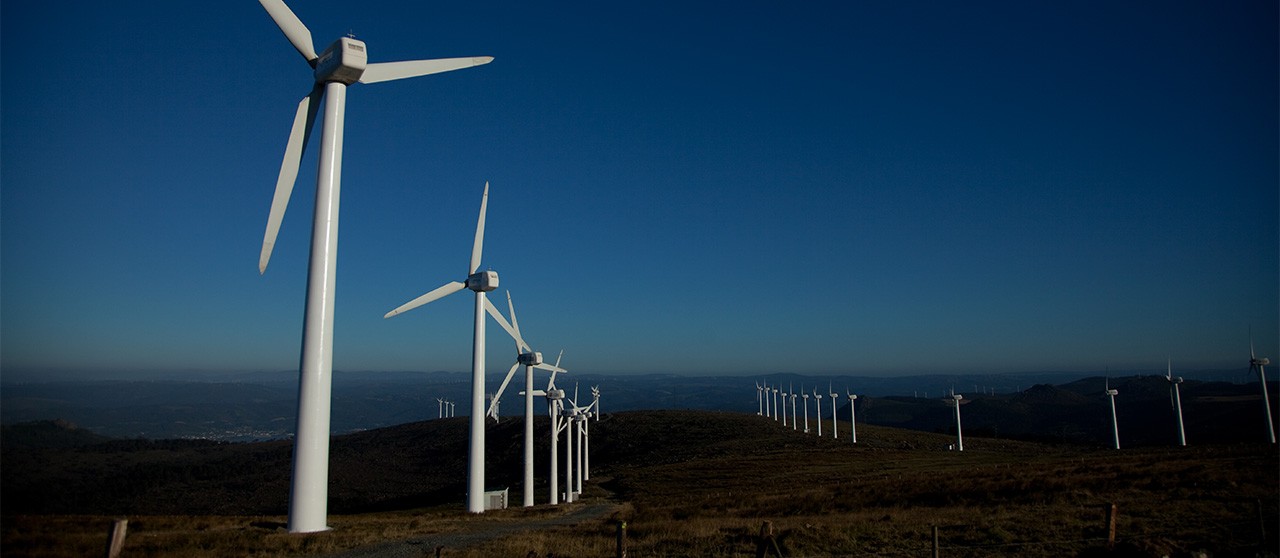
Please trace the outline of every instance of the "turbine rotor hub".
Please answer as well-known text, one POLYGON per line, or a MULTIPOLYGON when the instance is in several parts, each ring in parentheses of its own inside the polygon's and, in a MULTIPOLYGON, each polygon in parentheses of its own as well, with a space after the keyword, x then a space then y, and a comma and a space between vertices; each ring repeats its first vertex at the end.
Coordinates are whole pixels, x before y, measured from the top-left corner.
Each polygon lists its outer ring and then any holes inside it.
POLYGON ((467 277, 465 287, 476 292, 489 292, 495 290, 499 284, 499 279, 496 271, 481 271, 473 274, 467 277))

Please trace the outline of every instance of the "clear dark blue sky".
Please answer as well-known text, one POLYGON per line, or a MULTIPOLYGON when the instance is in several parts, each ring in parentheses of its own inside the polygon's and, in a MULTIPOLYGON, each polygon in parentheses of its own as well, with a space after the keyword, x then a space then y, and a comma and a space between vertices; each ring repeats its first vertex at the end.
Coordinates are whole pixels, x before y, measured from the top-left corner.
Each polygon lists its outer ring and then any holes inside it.
MULTIPOLYGON (((1168 355, 1176 368, 1245 367, 1250 326, 1261 354, 1278 357, 1277 2, 1139 4, 1107 2, 935 2, 532 3, 294 2, 290 6, 311 29, 318 49, 348 32, 367 42, 371 61, 492 55, 489 66, 399 82, 353 86, 349 91, 342 195, 335 362, 341 370, 468 370, 471 302, 465 292, 387 321, 384 312, 465 272, 481 189, 492 183, 485 262, 512 292, 526 337, 543 352, 566 351, 565 366, 582 372, 877 374, 1160 368, 1168 355)), ((309 69, 256 2, 13 2, 0 5, 0 212, 0 367, 117 371, 274 370, 297 368, 318 141, 306 157, 270 268, 258 276, 258 251, 293 109, 312 83, 309 69)), ((491 370, 505 370, 513 351, 498 327, 489 327, 491 370)))

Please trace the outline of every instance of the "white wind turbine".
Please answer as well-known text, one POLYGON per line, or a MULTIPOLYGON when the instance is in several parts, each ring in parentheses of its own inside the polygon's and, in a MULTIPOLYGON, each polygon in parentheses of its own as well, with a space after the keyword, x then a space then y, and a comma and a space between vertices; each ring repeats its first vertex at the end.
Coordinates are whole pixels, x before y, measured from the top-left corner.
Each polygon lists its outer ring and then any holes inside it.
MULTIPOLYGON (((818 437, 822 437, 822 422, 821 403, 822 395, 818 393, 815 386, 813 392, 816 402, 816 413, 817 433, 818 437)), ((806 423, 807 421, 807 415, 806 417, 806 423)))
POLYGON ((763 399, 763 388, 759 382, 756 382, 757 395, 758 405, 758 409, 757 416, 761 416, 764 414, 763 399))
POLYGON ((282 0, 259 0, 261 4, 292 45, 314 70, 312 90, 298 103, 278 177, 260 253, 259 270, 264 273, 270 259, 308 140, 323 98, 323 120, 313 220, 300 367, 298 409, 289 510, 288 530, 294 534, 327 530, 328 454, 332 381, 332 358, 339 202, 346 95, 347 86, 357 83, 371 83, 402 79, 466 68, 491 62, 491 56, 382 63, 367 63, 366 43, 349 37, 340 38, 317 56, 309 30, 282 0))
POLYGON ((776 386, 772 388, 773 399, 774 411, 773 419, 774 417, 775 423, 778 419, 778 411, 777 400, 779 392, 778 386, 777 388, 776 386))
POLYGON ((525 420, 524 431, 524 453, 525 463, 524 472, 523 505, 528 508, 534 505, 533 484, 533 469, 534 465, 533 450, 533 400, 534 394, 533 369, 537 368, 557 372, 564 372, 557 367, 544 363, 540 352, 535 352, 523 339, 509 291, 507 297, 511 319, 509 324, 486 298, 486 309, 516 342, 517 358, 495 394, 488 412, 496 421, 498 417, 498 406, 501 396, 517 370, 522 364, 525 368, 524 413, 525 420))
POLYGON ((438 418, 444 418, 444 400, 441 398, 437 398, 438 404, 438 418))
POLYGON ((832 418, 833 422, 832 431, 832 439, 838 439, 837 418, 837 408, 838 394, 833 391, 830 382, 828 390, 830 398, 832 410, 832 418))
POLYGON ((1171 403, 1174 408, 1176 415, 1177 438, 1180 446, 1186 446, 1186 442, 1182 412, 1179 387, 1184 381, 1182 377, 1173 377, 1171 373, 1171 358, 1167 363, 1167 370, 1166 379, 1171 388, 1171 403))
POLYGON ((1264 366, 1270 364, 1269 358, 1265 357, 1259 358, 1255 356, 1252 338, 1250 332, 1250 367, 1251 371, 1256 370, 1262 387, 1262 399, 1264 407, 1266 426, 1269 442, 1273 444, 1277 443, 1275 431, 1272 419, 1268 390, 1265 377, 1264 366))
POLYGON ((809 433, 808 406, 809 394, 804 391, 803 385, 802 384, 801 396, 804 402, 803 404, 804 414, 804 433, 809 433))
POLYGON ((557 359, 546 389, 534 391, 532 395, 543 395, 547 399, 551 438, 549 465, 550 469, 549 478, 550 504, 555 505, 559 503, 558 471, 558 444, 561 427, 560 423, 562 404, 565 397, 564 391, 555 387, 555 376, 557 372, 568 372, 558 366, 563 355, 563 349, 557 359))
MULTIPOLYGON (((796 430, 796 385, 791 383, 791 429, 792 431, 796 430)), ((786 399, 782 399, 782 406, 786 407, 787 402, 786 399)), ((800 389, 804 389, 804 385, 801 385, 800 389)))
POLYGON ((1118 434, 1118 425, 1116 411, 1115 398, 1118 394, 1118 391, 1109 387, 1109 376, 1105 381, 1104 385, 1106 394, 1110 400, 1110 406, 1113 428, 1114 448, 1118 450, 1120 447, 1120 442, 1118 434))
POLYGON ((852 394, 846 387, 847 397, 850 402, 851 433, 852 439, 852 443, 856 444, 856 420, 855 411, 856 401, 858 397, 856 394, 852 394))
POLYGON ((963 440, 961 426, 960 407, 960 403, 963 398, 962 395, 955 394, 953 389, 952 393, 948 401, 954 404, 957 430, 957 451, 963 451, 963 440))
POLYGON ((484 482, 485 414, 480 411, 484 407, 485 385, 484 381, 485 359, 485 311, 493 305, 487 302, 486 293, 498 287, 498 274, 493 271, 477 272, 481 261, 489 185, 486 181, 468 271, 465 282, 452 281, 414 299, 387 313, 383 318, 389 318, 465 289, 471 289, 475 294, 473 338, 473 361, 471 395, 471 404, 467 506, 467 511, 474 513, 484 513, 484 482))
MULTIPOLYGON (((782 426, 785 428, 787 425, 786 402, 789 394, 785 391, 782 391, 780 394, 782 398, 783 405, 782 406, 782 426)), ((792 419, 793 424, 795 419, 795 418, 793 414, 792 419)))

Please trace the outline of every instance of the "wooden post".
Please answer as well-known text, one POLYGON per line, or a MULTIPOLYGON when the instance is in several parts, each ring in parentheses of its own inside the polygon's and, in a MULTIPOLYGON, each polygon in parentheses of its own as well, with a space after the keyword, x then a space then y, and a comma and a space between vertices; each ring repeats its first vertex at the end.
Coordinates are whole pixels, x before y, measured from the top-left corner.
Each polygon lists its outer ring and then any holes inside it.
POLYGON ((106 549, 106 558, 119 558, 126 536, 128 519, 116 519, 113 523, 108 535, 108 539, 106 549))
POLYGON ((617 526, 616 555, 617 558, 627 558, 626 541, 626 521, 619 521, 617 526))
POLYGON ((939 528, 936 524, 932 528, 932 558, 940 558, 939 535, 939 528))
POLYGON ((1107 521, 1107 546, 1108 550, 1114 549, 1116 538, 1116 526, 1117 504, 1111 503, 1107 508, 1106 523, 1107 521))

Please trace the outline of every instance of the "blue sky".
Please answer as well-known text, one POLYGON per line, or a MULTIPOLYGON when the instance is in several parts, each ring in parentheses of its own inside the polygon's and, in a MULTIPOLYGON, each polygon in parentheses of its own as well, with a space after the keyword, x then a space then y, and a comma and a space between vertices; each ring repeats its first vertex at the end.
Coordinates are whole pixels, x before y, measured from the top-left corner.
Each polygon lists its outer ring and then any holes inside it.
MULTIPOLYGON (((470 299, 465 292, 387 321, 383 313, 432 288, 464 276, 483 183, 491 183, 484 263, 511 291, 526 338, 546 354, 565 349, 565 367, 586 372, 894 374, 1160 368, 1167 355, 1178 368, 1245 368, 1250 326, 1261 354, 1279 355, 1277 8, 1275 2, 1126 4, 1108 2, 994 3, 839 2, 704 4, 321 2, 295 0, 289 4, 311 30, 318 50, 348 31, 367 43, 371 61, 492 55, 488 66, 410 80, 351 87, 348 95, 339 248, 335 368, 342 370, 467 370, 470 365, 470 299)), ((0 5, 0 372, 34 368, 101 371, 253 371, 297 368, 318 141, 308 152, 267 274, 256 269, 266 217, 294 107, 311 86, 311 72, 257 2, 12 2, 0 5)), ((513 353, 500 329, 490 325, 490 369, 505 370, 513 353)))

